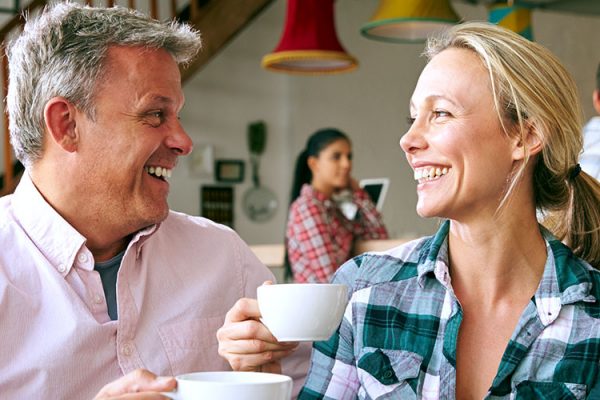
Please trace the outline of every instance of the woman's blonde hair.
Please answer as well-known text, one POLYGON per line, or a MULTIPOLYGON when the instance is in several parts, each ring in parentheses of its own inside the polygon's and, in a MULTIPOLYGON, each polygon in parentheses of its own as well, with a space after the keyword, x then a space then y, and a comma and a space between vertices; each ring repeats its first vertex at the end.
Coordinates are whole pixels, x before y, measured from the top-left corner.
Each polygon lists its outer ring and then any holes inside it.
MULTIPOLYGON (((600 183, 579 169, 578 159, 583 147, 582 128, 583 115, 575 83, 568 72, 548 49, 528 40, 513 32, 495 25, 481 22, 471 22, 457 25, 428 41, 424 54, 430 59, 447 48, 469 49, 479 56, 489 73, 496 111, 505 133, 513 138, 517 136, 526 147, 526 134, 530 129, 544 145, 537 158, 533 175, 534 194, 536 207, 550 216, 544 222, 553 233, 571 247, 575 254, 600 270, 600 183)), ((526 150, 526 158, 514 173, 500 207, 504 206, 510 195, 523 177, 527 165, 528 157, 526 150)))

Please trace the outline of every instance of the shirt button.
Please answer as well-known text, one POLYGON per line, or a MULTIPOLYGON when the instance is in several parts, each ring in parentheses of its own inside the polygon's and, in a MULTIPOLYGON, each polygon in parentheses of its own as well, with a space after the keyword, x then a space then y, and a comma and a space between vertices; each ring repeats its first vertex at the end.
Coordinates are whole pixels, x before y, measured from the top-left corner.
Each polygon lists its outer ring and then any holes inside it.
POLYGON ((121 351, 124 356, 129 356, 132 354, 133 350, 132 346, 130 343, 126 343, 122 346, 121 351))
POLYGON ((87 254, 83 253, 80 253, 77 258, 79 262, 84 263, 88 260, 88 258, 87 254))
POLYGON ((389 370, 388 370, 384 372, 383 377, 387 379, 391 378, 393 376, 393 372, 389 370))
POLYGON ((58 267, 58 271, 62 273, 66 271, 66 266, 64 264, 60 264, 58 267))

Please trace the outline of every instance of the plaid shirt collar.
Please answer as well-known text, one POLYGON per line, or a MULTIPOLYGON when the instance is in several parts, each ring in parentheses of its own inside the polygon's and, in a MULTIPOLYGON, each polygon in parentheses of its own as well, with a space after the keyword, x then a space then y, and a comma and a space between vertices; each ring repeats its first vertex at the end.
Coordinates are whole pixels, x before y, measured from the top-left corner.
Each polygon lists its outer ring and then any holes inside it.
MULTIPOLYGON (((570 249, 551 234, 547 229, 540 225, 540 229, 545 240, 548 254, 542 278, 534 296, 538 314, 542 323, 546 326, 553 322, 559 314, 562 305, 570 304, 582 301, 587 302, 594 302, 598 300, 592 293, 593 281, 590 270, 580 261, 575 257, 570 249)), ((423 246, 419 256, 419 264, 417 272, 419 285, 424 288, 426 279, 437 279, 446 289, 451 290, 449 270, 448 243, 448 235, 451 221, 445 220, 436 234, 423 246)))
POLYGON ((311 198, 315 198, 319 201, 321 202, 325 202, 330 199, 323 193, 319 191, 314 189, 311 184, 304 184, 301 189, 301 196, 311 198))

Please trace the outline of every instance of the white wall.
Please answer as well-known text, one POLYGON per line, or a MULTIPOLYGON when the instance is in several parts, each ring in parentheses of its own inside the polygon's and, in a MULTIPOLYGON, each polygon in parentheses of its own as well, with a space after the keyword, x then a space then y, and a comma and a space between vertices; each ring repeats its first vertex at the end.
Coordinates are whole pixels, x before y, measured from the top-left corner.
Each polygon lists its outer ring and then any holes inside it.
MULTIPOLYGON (((392 179, 383 213, 392 237, 428 234, 434 229, 436 222, 420 219, 415 212, 415 183, 398 145, 399 138, 405 130, 409 98, 424 62, 419 56, 423 44, 388 44, 365 39, 358 32, 360 26, 369 19, 379 0, 337 0, 336 5, 336 18, 339 37, 346 49, 360 60, 359 69, 354 72, 334 76, 304 77, 273 73, 260 68, 260 58, 275 47, 280 37, 285 15, 285 0, 277 0, 184 87, 187 101, 181 116, 184 125, 195 142, 215 145, 215 158, 248 159, 246 128, 248 123, 261 119, 268 124, 268 145, 262 158, 261 181, 278 195, 280 205, 274 218, 264 223, 251 223, 240 208, 241 197, 251 185, 248 162, 245 183, 235 185, 235 228, 249 244, 282 242, 293 165, 308 136, 316 129, 327 126, 339 127, 353 138, 355 158, 354 171, 357 178, 388 176, 392 179)), ((596 66, 600 60, 600 17, 552 13, 535 10, 533 21, 535 40, 551 49, 565 63, 577 81, 587 117, 593 114, 590 100, 596 66)), ((172 208, 195 215, 199 213, 199 186, 214 181, 192 177, 183 159, 180 167, 174 171, 170 201, 172 208)), ((466 20, 487 18, 485 6, 476 6, 454 1, 455 10, 466 20)))
MULTIPOLYGON (((419 219, 414 210, 416 201, 415 186, 411 172, 397 143, 405 130, 409 98, 425 61, 419 57, 423 44, 388 44, 365 39, 358 32, 360 26, 369 19, 378 4, 378 0, 340 0, 336 2, 337 29, 341 41, 348 51, 360 60, 358 71, 334 76, 302 77, 273 73, 261 69, 259 65, 261 57, 272 50, 279 40, 285 14, 285 0, 278 0, 261 15, 240 35, 184 87, 187 103, 182 113, 183 123, 196 142, 215 144, 215 158, 230 158, 249 159, 246 144, 246 124, 259 119, 265 120, 268 127, 268 142, 261 168, 262 182, 276 193, 281 203, 274 218, 266 223, 251 223, 240 208, 241 196, 251 185, 248 173, 244 184, 236 184, 235 228, 249 244, 281 242, 295 157, 313 131, 324 126, 335 126, 345 131, 353 138, 355 156, 354 173, 357 178, 387 176, 391 177, 391 186, 383 212, 385 221, 393 237, 428 234, 435 228, 436 222, 419 219)), ((533 24, 535 40, 548 47, 559 56, 573 74, 581 90, 587 118, 591 115, 590 92, 593 86, 595 68, 600 60, 600 17, 551 13, 534 11, 533 24)), ((192 178, 183 164, 174 174, 170 202, 173 208, 193 214, 199 213, 199 185, 212 181, 192 178)), ((453 2, 457 12, 466 20, 486 20, 486 7, 453 2)))

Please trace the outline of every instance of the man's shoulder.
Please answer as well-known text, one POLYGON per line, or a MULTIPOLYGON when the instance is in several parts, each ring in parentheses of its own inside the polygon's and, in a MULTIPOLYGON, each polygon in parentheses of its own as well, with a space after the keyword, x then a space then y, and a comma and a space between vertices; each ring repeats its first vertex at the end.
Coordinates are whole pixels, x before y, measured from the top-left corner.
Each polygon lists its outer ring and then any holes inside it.
POLYGON ((176 211, 170 210, 168 215, 161 225, 165 225, 169 227, 178 227, 181 229, 201 230, 229 233, 234 233, 233 229, 225 225, 220 224, 202 216, 195 216, 176 211))
POLYGON ((1 197, 0 198, 0 228, 3 228, 4 226, 8 226, 12 218, 11 203, 12 195, 6 195, 1 197))
POLYGON ((215 222, 204 217, 191 215, 175 211, 169 211, 167 218, 161 222, 156 232, 152 234, 152 238, 171 242, 176 241, 180 243, 213 243, 221 247, 240 242, 241 240, 236 232, 229 227, 215 222))

